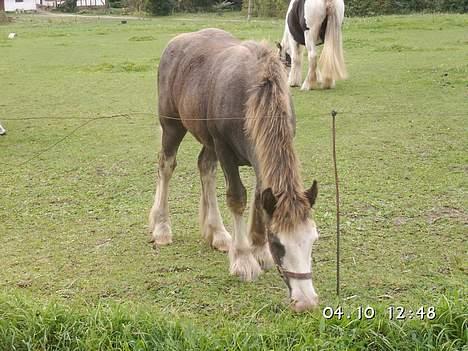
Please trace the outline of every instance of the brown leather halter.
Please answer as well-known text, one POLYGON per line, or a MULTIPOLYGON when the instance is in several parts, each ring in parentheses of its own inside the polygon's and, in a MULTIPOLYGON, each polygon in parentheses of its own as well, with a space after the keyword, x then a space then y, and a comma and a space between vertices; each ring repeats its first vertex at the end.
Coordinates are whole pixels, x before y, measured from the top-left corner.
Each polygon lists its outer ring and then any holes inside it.
POLYGON ((272 243, 270 239, 274 235, 270 232, 268 232, 268 243, 273 260, 278 271, 281 277, 288 286, 289 288, 290 286, 289 285, 288 278, 292 279, 301 280, 307 280, 312 279, 312 272, 302 273, 293 272, 285 270, 281 267, 281 262, 277 256, 276 258, 276 256, 272 249, 272 243))
POLYGON ((287 271, 277 264, 276 265, 277 269, 279 273, 283 278, 283 279, 288 278, 300 280, 305 280, 312 279, 312 272, 304 273, 299 273, 287 271))

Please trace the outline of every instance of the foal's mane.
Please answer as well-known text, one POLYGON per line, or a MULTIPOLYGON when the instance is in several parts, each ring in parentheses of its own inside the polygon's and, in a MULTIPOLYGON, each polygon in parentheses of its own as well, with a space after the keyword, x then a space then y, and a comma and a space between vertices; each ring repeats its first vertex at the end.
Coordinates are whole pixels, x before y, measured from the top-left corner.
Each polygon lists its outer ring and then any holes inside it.
POLYGON ((293 146, 294 128, 292 116, 293 112, 290 102, 286 72, 276 53, 263 43, 256 46, 258 60, 255 69, 257 73, 256 84, 249 92, 249 97, 246 103, 246 111, 245 130, 254 148, 260 171, 259 175, 263 189, 271 188, 277 199, 276 208, 271 222, 275 230, 290 232, 307 218, 310 207, 309 203, 305 195, 300 174, 299 162, 293 146))

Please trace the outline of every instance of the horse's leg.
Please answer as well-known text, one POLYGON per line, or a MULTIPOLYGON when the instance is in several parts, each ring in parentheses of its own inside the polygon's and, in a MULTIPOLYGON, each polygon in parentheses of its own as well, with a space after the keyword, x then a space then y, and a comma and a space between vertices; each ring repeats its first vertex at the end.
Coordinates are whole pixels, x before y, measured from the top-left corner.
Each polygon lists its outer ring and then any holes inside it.
POLYGON ((200 174, 202 189, 200 204, 200 223, 202 234, 207 242, 213 247, 221 251, 228 251, 230 247, 231 237, 224 227, 218 206, 216 195, 216 177, 217 159, 215 151, 211 148, 203 147, 198 159, 198 166, 200 174))
POLYGON ((159 156, 159 164, 157 185, 154 203, 150 212, 149 219, 149 226, 152 233, 151 241, 156 245, 165 245, 172 242, 172 234, 170 224, 168 202, 168 190, 169 182, 176 165, 176 156, 178 148, 182 140, 186 133, 186 130, 179 121, 166 122, 161 124, 162 128, 162 134, 161 141, 162 147, 159 156))
POLYGON ((261 273, 261 269, 258 263, 252 254, 252 248, 247 235, 245 223, 243 217, 243 213, 246 206, 246 191, 240 178, 238 166, 234 156, 228 148, 217 144, 216 147, 216 152, 225 175, 227 192, 226 194, 227 204, 231 212, 233 219, 233 241, 229 250, 230 270, 231 274, 239 276, 242 280, 249 281, 253 280, 261 273))
POLYGON ((266 270, 273 267, 274 263, 270 252, 267 240, 261 200, 261 189, 257 186, 251 206, 249 224, 249 231, 252 243, 253 255, 262 268, 262 269, 266 270))
POLYGON ((294 39, 290 38, 289 43, 290 48, 291 52, 291 69, 289 75, 288 82, 289 86, 300 86, 302 79, 302 46, 295 41, 294 39))
POLYGON ((317 54, 314 41, 314 35, 315 31, 321 29, 318 27, 314 27, 304 32, 305 34, 305 42, 308 54, 308 64, 309 62, 308 72, 306 78, 303 83, 301 90, 305 90, 318 89, 319 87, 317 76, 317 54))

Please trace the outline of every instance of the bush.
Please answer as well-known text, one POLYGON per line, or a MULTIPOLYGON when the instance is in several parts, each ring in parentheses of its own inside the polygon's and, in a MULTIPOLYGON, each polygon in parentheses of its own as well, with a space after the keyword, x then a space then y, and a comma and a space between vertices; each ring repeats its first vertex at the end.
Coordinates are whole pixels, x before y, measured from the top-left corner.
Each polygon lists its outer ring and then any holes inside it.
MULTIPOLYGON (((252 16, 267 17, 281 17, 285 16, 288 7, 289 1, 287 0, 252 0, 252 16)), ((242 4, 242 8, 244 12, 248 12, 248 6, 249 0, 244 0, 242 4)))
POLYGON ((464 0, 346 0, 346 16, 364 16, 390 14, 401 14, 413 12, 429 11, 434 12, 453 12, 466 13, 468 10, 468 1, 464 0))
POLYGON ((6 13, 4 11, 0 11, 0 24, 5 24, 9 22, 9 17, 7 17, 6 13))
POLYGON ((60 4, 57 8, 59 10, 65 12, 75 12, 75 11, 77 7, 77 0, 66 0, 60 4))
MULTIPOLYGON (((453 12, 464 13, 468 12, 468 0, 345 0, 346 16, 366 16, 392 14, 401 14, 413 12, 429 11, 434 12, 453 12)), ((252 16, 282 17, 285 16, 289 2, 288 0, 253 0, 252 16)), ((246 13, 248 9, 248 0, 244 0, 242 4, 242 10, 246 13)))
POLYGON ((148 0, 146 4, 146 10, 153 15, 156 15, 163 16, 171 14, 173 9, 174 9, 175 4, 173 0, 148 0))
POLYGON ((109 0, 109 6, 112 8, 122 8, 127 6, 127 1, 125 0, 109 0))
POLYGON ((139 13, 144 11, 148 6, 148 2, 145 0, 123 0, 124 2, 124 7, 128 7, 131 11, 137 12, 139 13))

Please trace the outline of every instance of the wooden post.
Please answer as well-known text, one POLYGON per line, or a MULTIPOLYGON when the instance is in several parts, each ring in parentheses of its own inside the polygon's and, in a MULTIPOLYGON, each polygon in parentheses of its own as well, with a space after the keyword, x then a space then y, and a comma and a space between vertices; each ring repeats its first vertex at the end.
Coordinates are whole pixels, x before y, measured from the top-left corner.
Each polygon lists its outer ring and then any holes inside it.
POLYGON ((0 12, 4 12, 5 11, 4 0, 0 0, 0 12))
POLYGON ((249 22, 251 18, 252 4, 252 0, 249 0, 248 5, 248 14, 247 19, 249 22))

